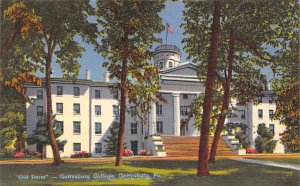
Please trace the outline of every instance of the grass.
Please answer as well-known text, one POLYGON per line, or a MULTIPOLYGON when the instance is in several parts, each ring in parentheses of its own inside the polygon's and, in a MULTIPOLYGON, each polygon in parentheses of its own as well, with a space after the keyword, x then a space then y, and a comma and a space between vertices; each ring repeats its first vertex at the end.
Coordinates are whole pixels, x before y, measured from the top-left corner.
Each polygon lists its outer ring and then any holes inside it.
POLYGON ((65 163, 58 167, 51 166, 46 164, 12 165, 0 165, 0 186, 21 185, 73 185, 132 185, 166 185, 179 186, 183 185, 187 186, 192 185, 231 185, 255 186, 264 185, 278 186, 285 185, 293 186, 299 185, 299 171, 295 171, 291 170, 239 162, 226 159, 218 159, 216 163, 209 165, 211 176, 200 178, 196 176, 196 166, 197 162, 194 160, 164 160, 146 161, 142 160, 136 161, 125 161, 125 165, 120 167, 115 167, 113 162, 83 163, 65 163), (89 176, 90 179, 61 179, 67 175, 79 175, 84 176, 89 176), (31 175, 40 176, 46 176, 47 180, 32 180, 31 175), (28 180, 18 180, 17 175, 28 175, 28 180), (92 177, 98 177, 98 179, 92 177))
POLYGON ((248 157, 247 159, 253 159, 265 161, 274 162, 284 163, 295 164, 300 165, 300 159, 298 158, 279 158, 275 157, 259 158, 255 157, 255 158, 248 157))

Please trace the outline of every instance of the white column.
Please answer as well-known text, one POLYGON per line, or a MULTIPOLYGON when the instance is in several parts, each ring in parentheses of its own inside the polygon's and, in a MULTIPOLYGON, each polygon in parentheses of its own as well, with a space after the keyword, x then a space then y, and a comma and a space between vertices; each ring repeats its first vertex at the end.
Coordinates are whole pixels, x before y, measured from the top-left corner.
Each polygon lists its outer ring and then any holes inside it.
POLYGON ((176 136, 180 136, 180 102, 179 95, 181 94, 177 93, 173 93, 172 96, 173 94, 173 113, 174 129, 174 135, 176 136))
POLYGON ((149 135, 157 134, 156 133, 156 104, 155 102, 151 102, 150 118, 149 125, 149 135))

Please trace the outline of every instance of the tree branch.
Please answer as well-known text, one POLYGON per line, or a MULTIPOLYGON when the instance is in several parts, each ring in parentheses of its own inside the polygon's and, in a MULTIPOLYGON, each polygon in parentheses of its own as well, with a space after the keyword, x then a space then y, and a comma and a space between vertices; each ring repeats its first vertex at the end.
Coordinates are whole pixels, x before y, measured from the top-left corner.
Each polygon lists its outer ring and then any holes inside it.
POLYGON ((235 36, 234 35, 235 40, 241 42, 247 46, 248 48, 252 50, 255 55, 263 60, 270 62, 274 62, 273 61, 272 59, 268 59, 263 56, 262 52, 260 52, 257 46, 256 46, 250 41, 246 38, 235 36))

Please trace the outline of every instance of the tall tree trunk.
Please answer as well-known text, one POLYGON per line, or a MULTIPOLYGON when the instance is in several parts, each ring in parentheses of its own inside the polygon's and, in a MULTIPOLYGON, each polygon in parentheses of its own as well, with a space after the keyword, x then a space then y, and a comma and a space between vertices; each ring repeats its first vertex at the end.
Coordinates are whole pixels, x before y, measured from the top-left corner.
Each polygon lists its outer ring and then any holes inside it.
POLYGON ((44 144, 42 144, 41 156, 41 160, 45 159, 44 158, 44 144))
MULTIPOLYGON (((122 49, 122 66, 121 79, 121 83, 120 87, 121 89, 120 108, 120 120, 119 129, 118 140, 117 155, 116 159, 115 166, 119 166, 123 165, 123 156, 122 158, 124 139, 125 121, 126 101, 126 87, 127 67, 127 44, 125 44, 125 45, 122 49)), ((125 42, 127 42, 127 37, 124 37, 125 42)))
POLYGON ((51 87, 51 46, 48 45, 48 53, 46 59, 46 85, 47 103, 47 130, 48 136, 52 150, 53 154, 54 160, 52 164, 56 166, 60 166, 58 165, 62 162, 60 156, 57 143, 54 135, 53 128, 52 118, 53 116, 52 106, 51 87))
POLYGON ((221 113, 218 120, 217 127, 215 132, 213 141, 210 152, 209 162, 210 162, 214 163, 219 139, 223 128, 226 116, 226 112, 227 112, 229 106, 230 96, 230 89, 232 78, 232 68, 233 64, 234 56, 235 38, 234 40, 233 35, 232 33, 230 36, 228 54, 228 75, 229 76, 225 77, 224 88, 224 94, 222 104, 221 113))
POLYGON ((209 130, 209 126, 212 104, 213 92, 213 88, 216 74, 217 58, 218 47, 219 43, 220 27, 221 0, 215 0, 214 5, 213 22, 211 26, 212 33, 210 42, 211 44, 208 59, 208 67, 206 83, 205 94, 203 106, 203 112, 201 130, 198 159, 197 176, 209 176, 208 163, 208 150, 209 130))
POLYGON ((16 152, 19 153, 24 153, 24 139, 22 134, 24 133, 21 133, 17 135, 16 148, 16 152))

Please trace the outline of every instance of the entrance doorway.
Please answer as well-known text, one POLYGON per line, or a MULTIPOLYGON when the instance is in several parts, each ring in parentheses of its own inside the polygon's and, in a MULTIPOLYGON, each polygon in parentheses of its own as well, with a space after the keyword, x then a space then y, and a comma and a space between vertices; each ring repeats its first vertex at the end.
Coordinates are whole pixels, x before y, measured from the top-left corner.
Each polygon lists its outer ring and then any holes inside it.
POLYGON ((131 141, 131 151, 132 151, 134 155, 138 155, 138 141, 131 141))
POLYGON ((180 127, 180 134, 181 136, 185 136, 187 134, 188 128, 188 123, 186 122, 181 122, 180 127))

